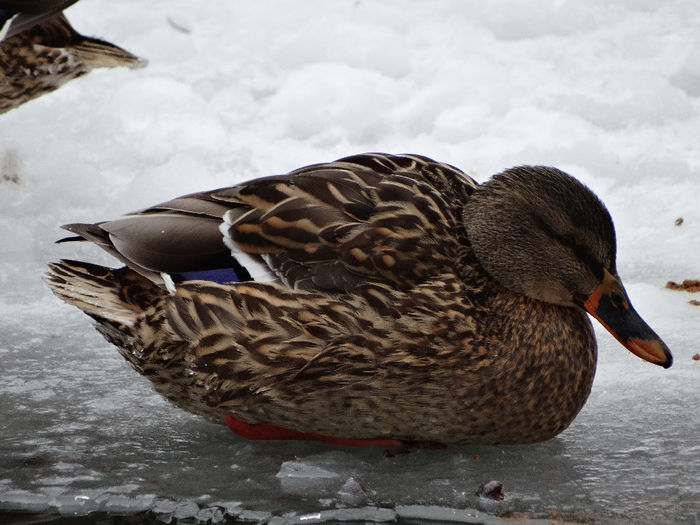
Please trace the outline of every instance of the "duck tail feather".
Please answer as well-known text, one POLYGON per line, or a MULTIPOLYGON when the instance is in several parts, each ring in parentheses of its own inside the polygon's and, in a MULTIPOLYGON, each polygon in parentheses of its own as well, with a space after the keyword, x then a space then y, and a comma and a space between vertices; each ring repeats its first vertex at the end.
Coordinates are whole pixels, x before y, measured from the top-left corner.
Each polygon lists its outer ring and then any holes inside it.
POLYGON ((155 300, 166 292, 150 281, 128 268, 114 269, 79 261, 69 260, 63 260, 49 264, 44 279, 55 295, 70 304, 74 305, 99 322, 121 327, 134 327, 140 315, 152 305, 155 300))

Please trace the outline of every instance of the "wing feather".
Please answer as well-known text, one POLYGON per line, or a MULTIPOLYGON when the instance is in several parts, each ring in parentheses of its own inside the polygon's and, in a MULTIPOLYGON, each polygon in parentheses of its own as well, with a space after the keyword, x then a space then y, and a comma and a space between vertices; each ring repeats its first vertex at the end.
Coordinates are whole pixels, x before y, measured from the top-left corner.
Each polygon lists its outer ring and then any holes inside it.
POLYGON ((114 220, 93 224, 67 225, 66 229, 99 245, 146 277, 158 283, 161 273, 193 272, 223 267, 235 260, 237 275, 242 266, 254 280, 279 281, 292 288, 335 293, 355 291, 366 282, 387 285, 399 290, 411 288, 448 270, 458 251, 467 243, 461 210, 477 183, 454 167, 414 155, 389 155, 374 153, 344 158, 334 162, 303 167, 288 174, 260 178, 237 186, 183 196, 114 220))
POLYGON ((456 168, 421 157, 366 154, 331 163, 313 165, 291 172, 288 176, 263 178, 246 184, 235 192, 227 191, 222 197, 242 206, 227 212, 228 229, 224 232, 231 243, 250 253, 264 254, 264 260, 287 285, 299 289, 347 292, 369 279, 389 283, 400 289, 408 288, 442 272, 465 239, 461 211, 476 183, 456 168))

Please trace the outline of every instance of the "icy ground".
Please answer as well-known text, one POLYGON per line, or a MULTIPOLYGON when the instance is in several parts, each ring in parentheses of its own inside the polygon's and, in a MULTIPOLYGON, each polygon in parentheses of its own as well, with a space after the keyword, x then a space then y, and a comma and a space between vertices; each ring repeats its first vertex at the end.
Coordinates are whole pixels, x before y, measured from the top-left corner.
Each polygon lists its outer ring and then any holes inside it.
POLYGON ((328 518, 380 520, 403 518, 477 521, 499 515, 625 523, 695 523, 700 513, 700 363, 691 357, 700 350, 700 307, 687 303, 694 295, 664 289, 667 280, 700 279, 700 4, 695 0, 484 1, 327 0, 239 2, 220 0, 194 3, 185 0, 137 1, 83 0, 66 13, 77 29, 110 40, 151 61, 146 70, 99 70, 0 118, 0 175, 18 175, 20 183, 0 182, 0 510, 129 513, 148 509, 163 517, 266 519, 312 522, 328 518), (637 360, 601 329, 599 370, 589 402, 567 432, 547 443, 517 447, 459 447, 386 458, 379 449, 356 450, 309 443, 250 443, 217 426, 172 408, 92 328, 88 317, 54 298, 40 280, 45 262, 63 256, 109 262, 91 247, 53 245, 62 223, 99 220, 177 196, 362 151, 417 152, 460 166, 479 179, 519 163, 551 164, 571 172, 593 188, 608 205, 618 230, 618 267, 637 309, 674 352, 676 364, 668 371, 637 360), (474 496, 479 484, 492 478, 502 481, 506 500, 492 503, 474 496))

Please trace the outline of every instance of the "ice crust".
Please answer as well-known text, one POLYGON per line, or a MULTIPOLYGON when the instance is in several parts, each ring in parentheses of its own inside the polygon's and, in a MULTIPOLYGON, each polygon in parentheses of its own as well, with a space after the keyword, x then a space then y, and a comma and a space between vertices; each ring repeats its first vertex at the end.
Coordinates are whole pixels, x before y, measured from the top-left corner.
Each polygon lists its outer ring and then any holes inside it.
POLYGON ((313 524, 330 520, 495 523, 501 515, 618 523, 694 523, 700 515, 699 374, 700 307, 687 304, 693 295, 664 289, 665 281, 700 277, 700 5, 694 0, 489 1, 442 0, 438 2, 325 0, 242 2, 211 0, 199 10, 183 0, 156 0, 143 10, 137 1, 82 0, 66 13, 78 30, 113 41, 151 61, 145 70, 100 70, 0 117, 0 181, 0 256, 0 512, 53 510, 64 515, 151 513, 162 518, 219 522, 226 519, 313 524), (113 263, 89 245, 54 245, 63 223, 101 220, 194 191, 210 189, 364 151, 416 152, 459 166, 481 181, 504 168, 527 163, 556 165, 587 183, 607 204, 618 230, 618 270, 638 311, 667 342, 677 362, 667 371, 635 359, 598 325, 599 367, 590 400, 568 430, 548 443, 512 447, 463 446, 386 458, 380 449, 347 449, 315 443, 249 442, 218 426, 172 408, 93 330, 89 318, 54 298, 40 280, 45 262, 63 257, 113 263), (505 501, 488 501, 475 496, 480 483, 493 479, 503 483, 505 501))

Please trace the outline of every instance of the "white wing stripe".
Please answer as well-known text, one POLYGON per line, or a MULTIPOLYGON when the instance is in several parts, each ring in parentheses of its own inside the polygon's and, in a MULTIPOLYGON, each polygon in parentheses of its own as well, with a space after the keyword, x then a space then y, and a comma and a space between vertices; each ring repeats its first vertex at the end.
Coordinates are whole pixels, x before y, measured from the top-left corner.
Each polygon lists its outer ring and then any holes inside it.
POLYGON ((222 234, 225 245, 230 249, 232 257, 236 259, 249 273, 253 280, 263 282, 275 282, 279 281, 268 265, 255 259, 237 247, 229 235, 229 230, 232 223, 230 219, 230 213, 226 212, 223 217, 223 221, 218 228, 222 234))

